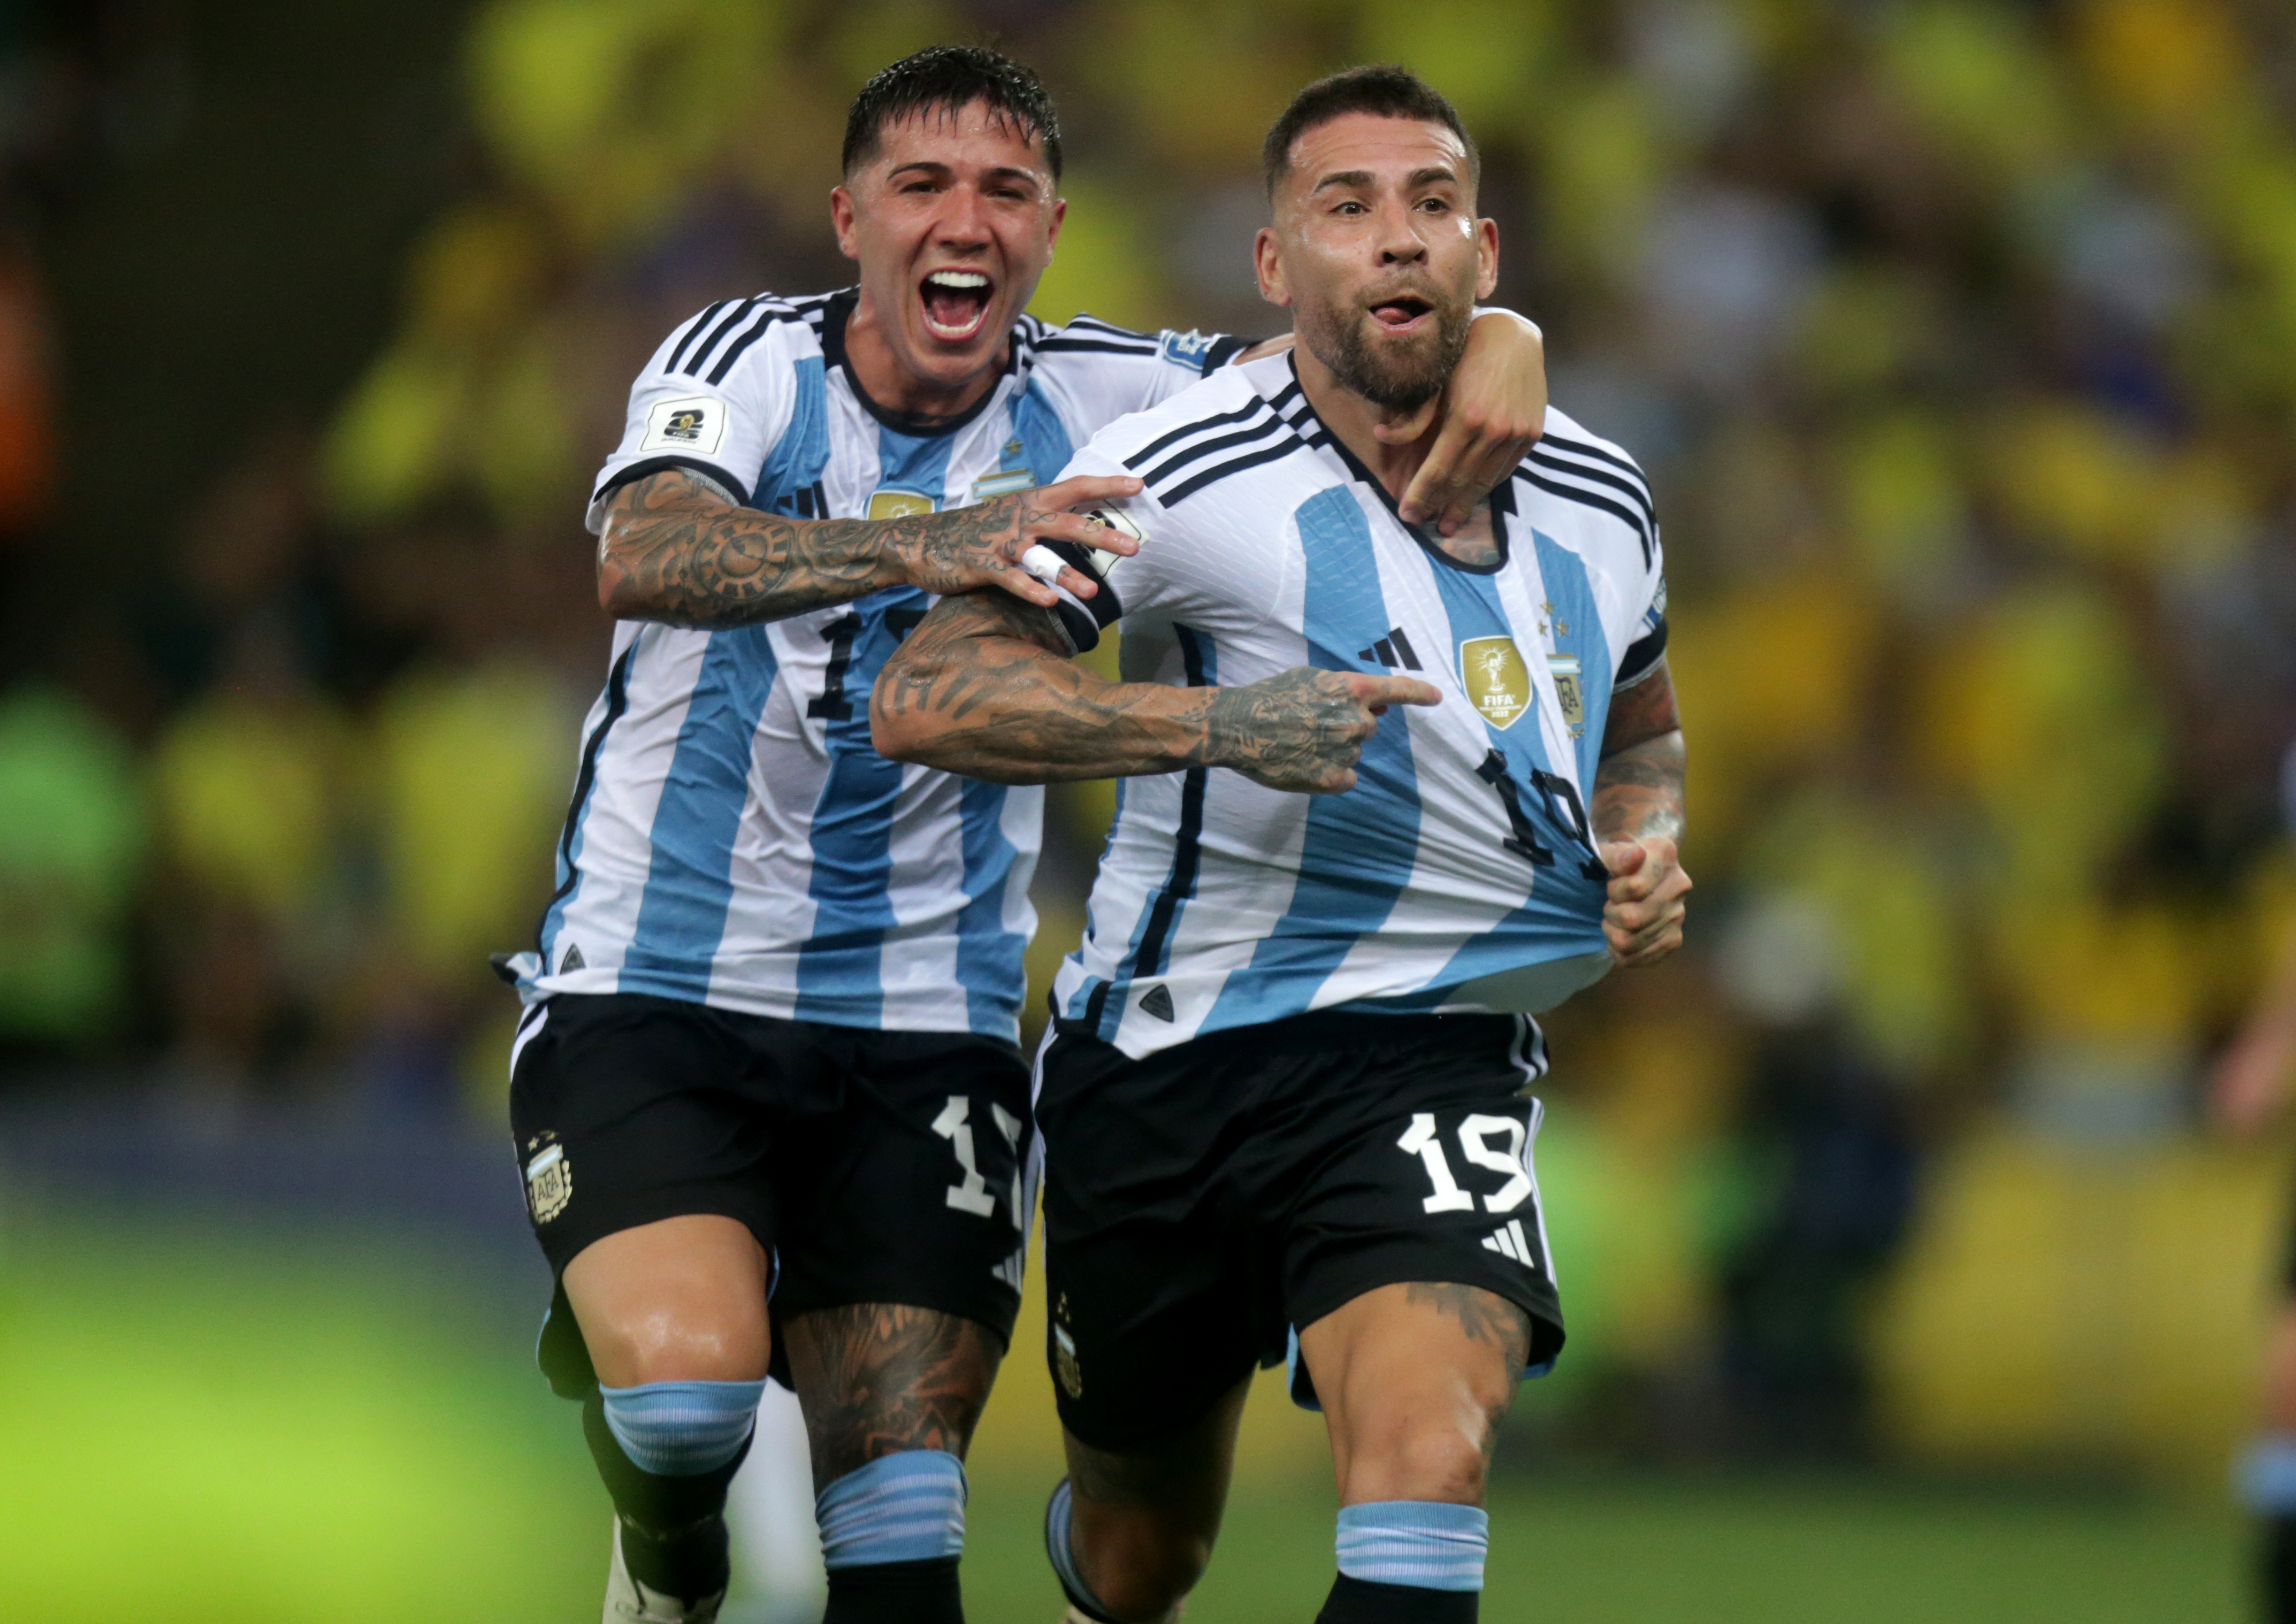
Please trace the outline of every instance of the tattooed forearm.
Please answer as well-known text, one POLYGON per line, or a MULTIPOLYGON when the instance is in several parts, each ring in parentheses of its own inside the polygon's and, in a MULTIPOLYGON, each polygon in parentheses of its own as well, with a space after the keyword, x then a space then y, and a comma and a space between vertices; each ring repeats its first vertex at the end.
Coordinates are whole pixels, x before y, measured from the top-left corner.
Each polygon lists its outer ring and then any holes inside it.
POLYGON ((872 724, 877 748, 886 755, 996 782, 1046 783, 1170 771, 1198 763, 1216 690, 1186 690, 1154 684, 1111 683, 1076 666, 1052 614, 990 591, 944 599, 906 640, 883 670, 872 698, 872 724))
POLYGON ((909 1449, 936 1449, 964 1456, 1004 1350, 995 1335, 977 1324, 934 1310, 889 1304, 864 1304, 805 1313, 788 1322, 783 1333, 791 1370, 805 1412, 815 1479, 822 1486, 885 1455, 909 1449))
POLYGON ((735 504, 711 481, 686 470, 670 469, 624 484, 610 498, 599 550, 600 603, 614 616, 686 627, 720 627, 770 621, 851 600, 886 587, 907 583, 938 594, 1020 581, 1019 559, 1037 537, 1070 535, 1082 521, 1038 501, 1040 492, 1021 492, 972 506, 888 521, 800 520, 735 504))
POLYGON ((1595 778, 1590 810, 1595 834, 1600 841, 1629 841, 1652 835, 1679 840, 1684 827, 1685 750, 1669 670, 1662 660, 1657 669, 1634 686, 1614 692, 1604 734, 1604 751, 1595 778))

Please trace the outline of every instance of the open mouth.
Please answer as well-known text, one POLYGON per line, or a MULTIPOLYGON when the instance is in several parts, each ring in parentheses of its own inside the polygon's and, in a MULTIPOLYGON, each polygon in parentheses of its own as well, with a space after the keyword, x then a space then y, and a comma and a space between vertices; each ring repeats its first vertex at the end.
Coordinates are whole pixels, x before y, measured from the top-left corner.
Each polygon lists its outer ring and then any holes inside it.
POLYGON ((963 341, 976 336, 985 320, 993 289, 990 277, 978 271, 947 269, 930 273, 920 285, 925 324, 934 338, 947 341, 963 341))
POLYGON ((1374 321, 1382 332, 1398 333, 1411 331, 1431 314, 1433 307, 1431 301, 1414 295, 1404 294, 1379 301, 1370 308, 1374 321))

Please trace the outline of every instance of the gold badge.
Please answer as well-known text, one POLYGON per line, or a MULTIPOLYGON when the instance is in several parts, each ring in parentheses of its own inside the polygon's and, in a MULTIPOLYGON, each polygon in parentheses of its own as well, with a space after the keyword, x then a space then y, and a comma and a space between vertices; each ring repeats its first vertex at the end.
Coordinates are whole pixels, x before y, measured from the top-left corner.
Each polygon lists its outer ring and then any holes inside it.
POLYGON ((1083 1381, 1073 1339, 1066 1330, 1056 1325, 1054 1329, 1056 1374, 1062 1390, 1071 1400, 1080 1399, 1083 1392, 1083 1381))
POLYGON ((548 1223, 563 1211, 570 1200, 572 1185, 570 1168, 562 1145, 553 1144, 528 1161, 525 1170, 528 1202, 533 1220, 537 1226, 548 1223))
POLYGON ((1511 636, 1496 636, 1467 640, 1460 645, 1459 654, 1462 682, 1479 715, 1489 725, 1503 729, 1508 726, 1530 705, 1532 687, 1529 668, 1511 636))
POLYGON ((867 518, 872 521, 904 518, 931 513, 937 510, 932 499, 919 493, 886 488, 878 490, 871 497, 867 510, 867 518))
POLYGON ((1580 662, 1575 655, 1549 655, 1548 661, 1562 713, 1573 740, 1583 736, 1585 726, 1583 695, 1580 680, 1580 662))

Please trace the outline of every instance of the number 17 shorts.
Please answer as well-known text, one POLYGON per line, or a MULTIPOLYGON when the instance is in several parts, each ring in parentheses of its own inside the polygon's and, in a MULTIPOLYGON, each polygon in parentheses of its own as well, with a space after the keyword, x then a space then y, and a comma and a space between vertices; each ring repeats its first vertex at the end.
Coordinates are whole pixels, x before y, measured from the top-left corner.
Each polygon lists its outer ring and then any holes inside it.
MULTIPOLYGON (((771 1308, 776 1325, 812 1309, 875 1301, 931 1308, 976 1322, 1008 1342, 1017 1310, 1028 1192, 1021 1175, 1029 1140, 1027 1067, 1012 1044, 962 1033, 884 1031, 743 1014, 648 995, 558 996, 528 1012, 512 1060, 511 1115, 531 1225, 555 1275, 590 1243, 620 1230, 680 1215, 717 1214, 742 1222, 775 1259, 771 1308)), ((593 1378, 561 1290, 544 1333, 541 1363, 560 1392, 580 1392, 593 1378)))
MULTIPOLYGON (((1088 1034, 1060 1030, 1041 1052, 1036 1120, 1044 1138, 1049 1357, 1062 1423, 1089 1447, 1131 1450, 1194 1423, 1254 1368, 1283 1359, 1294 1333, 1376 1287, 1409 1283, 1456 1283, 1484 1288, 1525 1309, 1532 1327, 1528 1374, 1551 1365, 1564 1339, 1530 1152, 1541 1108, 1524 1091, 1537 1071, 1538 1030, 1514 1016, 1320 1013, 1201 1037, 1135 1061, 1088 1034)), ((1294 1395, 1306 1400, 1304 1367, 1294 1374, 1294 1395)))

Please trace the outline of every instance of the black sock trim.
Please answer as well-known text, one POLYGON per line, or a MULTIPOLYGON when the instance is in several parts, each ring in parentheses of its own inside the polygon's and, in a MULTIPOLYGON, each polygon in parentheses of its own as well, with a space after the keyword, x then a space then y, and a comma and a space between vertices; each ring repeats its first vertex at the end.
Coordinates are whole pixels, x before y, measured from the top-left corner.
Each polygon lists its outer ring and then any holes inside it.
POLYGON ((1480 1592, 1440 1590, 1362 1580, 1342 1574, 1338 1575, 1316 1624, 1478 1624, 1480 1592))
POLYGON ((828 1570, 828 1600, 823 1624, 964 1624, 958 1556, 952 1556, 894 1562, 843 1565, 828 1570))

